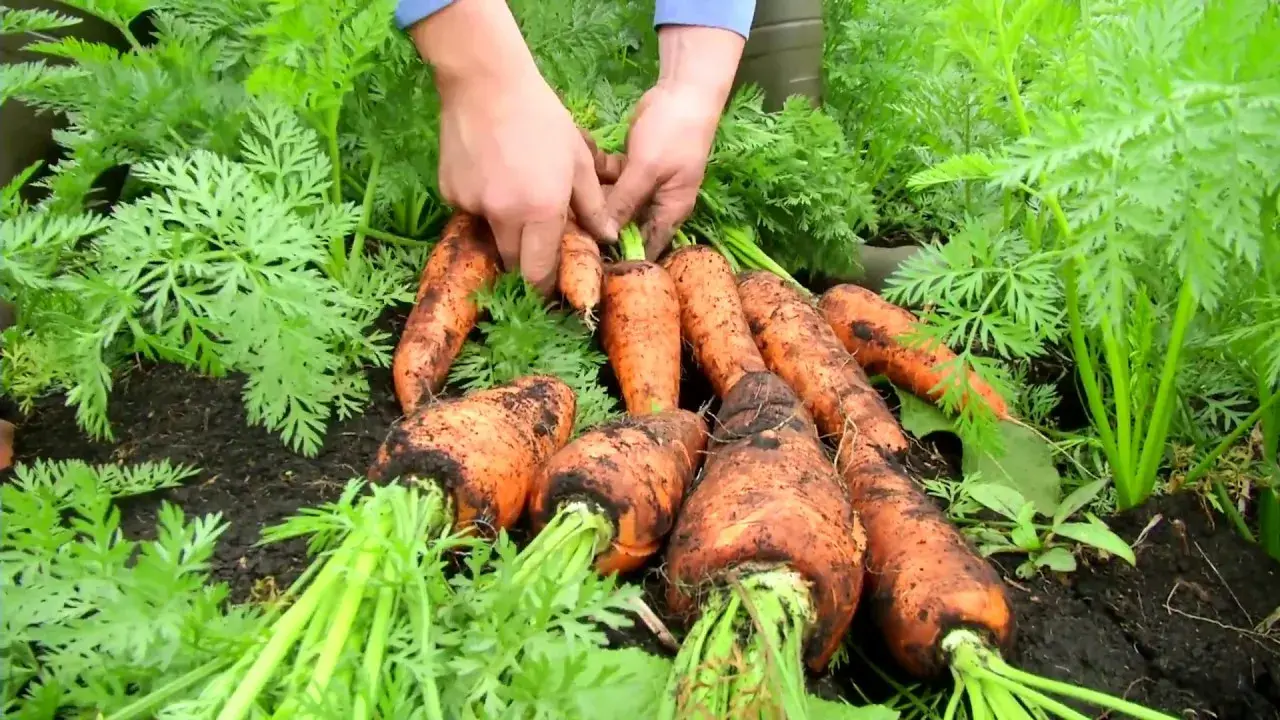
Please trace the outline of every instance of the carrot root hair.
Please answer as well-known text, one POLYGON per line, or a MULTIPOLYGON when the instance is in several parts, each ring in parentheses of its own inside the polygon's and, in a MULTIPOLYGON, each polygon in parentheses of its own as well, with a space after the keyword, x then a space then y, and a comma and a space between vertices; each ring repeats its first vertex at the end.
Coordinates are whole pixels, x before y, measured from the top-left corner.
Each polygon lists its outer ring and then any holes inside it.
POLYGON ((802 718, 807 716, 802 638, 814 615, 808 584, 800 574, 786 569, 761 570, 730 579, 711 593, 702 604, 702 612, 677 653, 657 715, 659 720, 692 717, 773 717, 802 718))

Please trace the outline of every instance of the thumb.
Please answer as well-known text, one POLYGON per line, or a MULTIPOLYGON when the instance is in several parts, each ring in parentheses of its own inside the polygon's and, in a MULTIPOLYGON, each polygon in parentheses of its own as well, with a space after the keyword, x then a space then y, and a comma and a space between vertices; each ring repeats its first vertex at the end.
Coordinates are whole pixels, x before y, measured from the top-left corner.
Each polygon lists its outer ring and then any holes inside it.
POLYGON ((691 192, 677 193, 674 197, 664 192, 659 192, 651 208, 649 219, 642 231, 645 241, 646 257, 654 261, 669 245, 676 229, 692 214, 696 199, 696 188, 691 192))
POLYGON ((575 174, 570 203, 570 207, 577 222, 599 242, 613 243, 617 241, 618 227, 608 213, 605 195, 588 152, 584 152, 579 155, 579 160, 576 164, 575 174))
POLYGON ((634 220, 638 212, 652 197, 656 185, 653 174, 645 164, 628 162, 608 195, 607 204, 607 213, 617 228, 621 228, 634 220))

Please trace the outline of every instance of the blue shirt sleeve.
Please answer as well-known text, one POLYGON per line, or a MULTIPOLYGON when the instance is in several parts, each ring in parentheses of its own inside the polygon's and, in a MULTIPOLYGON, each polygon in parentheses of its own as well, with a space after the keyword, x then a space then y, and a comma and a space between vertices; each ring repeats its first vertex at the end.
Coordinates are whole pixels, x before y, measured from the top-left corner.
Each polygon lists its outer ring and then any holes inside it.
MULTIPOLYGON (((670 24, 714 27, 726 29, 748 37, 755 10, 756 0, 656 0, 654 21, 657 26, 670 24)), ((431 15, 450 4, 454 0, 400 0, 396 9, 395 18, 397 25, 403 29, 431 15)))
POLYGON ((748 38, 755 11, 756 0, 656 0, 655 25, 659 26, 669 24, 702 26, 726 29, 748 38))
POLYGON ((442 9, 453 2, 453 0, 399 0, 395 13, 395 20, 400 29, 404 29, 442 9))

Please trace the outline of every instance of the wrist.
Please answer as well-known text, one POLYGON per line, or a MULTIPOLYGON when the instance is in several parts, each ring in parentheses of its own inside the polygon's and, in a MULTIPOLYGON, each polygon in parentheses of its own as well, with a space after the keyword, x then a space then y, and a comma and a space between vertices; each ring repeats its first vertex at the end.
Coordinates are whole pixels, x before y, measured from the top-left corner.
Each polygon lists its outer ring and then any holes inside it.
POLYGON ((467 87, 480 87, 491 93, 506 87, 518 87, 529 82, 541 82, 540 73, 505 0, 455 0, 446 7, 409 27, 407 31, 424 61, 432 67, 438 90, 444 96, 467 87))
POLYGON ((665 25, 658 30, 660 64, 658 84, 675 89, 692 90, 722 107, 730 94, 746 40, 731 30, 703 26, 665 25))

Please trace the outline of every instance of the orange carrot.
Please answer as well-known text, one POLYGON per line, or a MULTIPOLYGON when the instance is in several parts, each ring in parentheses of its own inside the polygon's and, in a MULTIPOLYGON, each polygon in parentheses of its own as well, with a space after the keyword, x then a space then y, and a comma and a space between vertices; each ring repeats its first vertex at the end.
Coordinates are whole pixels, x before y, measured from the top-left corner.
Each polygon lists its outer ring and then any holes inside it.
MULTIPOLYGON (((919 321, 911 312, 890 303, 872 291, 852 284, 842 284, 831 288, 823 294, 819 304, 820 310, 845 347, 868 373, 886 375, 890 380, 919 396, 936 401, 943 395, 942 383, 950 372, 944 365, 956 361, 956 352, 938 342, 931 347, 904 344, 902 337, 913 330, 919 321)), ((969 403, 970 391, 980 396, 1000 420, 1009 419, 1007 403, 993 388, 974 373, 969 372, 962 405, 969 403)))
POLYGON ((551 455, 566 444, 571 434, 576 410, 576 398, 570 386, 551 376, 526 376, 502 386, 473 392, 463 397, 426 403, 394 427, 382 444, 367 475, 373 481, 401 480, 433 483, 446 489, 453 502, 455 528, 478 525, 491 530, 510 527, 522 514, 534 476, 551 455))
POLYGON ((0 420, 0 471, 7 469, 12 465, 14 454, 14 445, 15 427, 7 421, 0 420))
POLYGON ((907 670, 921 677, 935 677, 947 667, 942 643, 950 632, 959 628, 976 628, 993 644, 1007 649, 1014 636, 1014 621, 1005 586, 991 565, 978 555, 936 505, 907 475, 905 469, 862 443, 848 442, 841 447, 838 464, 867 533, 867 578, 874 614, 895 659, 907 670))
POLYGON ((703 472, 681 511, 667 548, 668 607, 681 618, 700 616, 678 654, 660 718, 711 713, 712 717, 737 716, 766 692, 764 673, 752 675, 767 663, 780 663, 785 685, 781 696, 768 701, 789 708, 804 702, 801 656, 814 671, 824 668, 846 632, 860 597, 865 534, 838 477, 823 451, 812 419, 794 393, 774 373, 760 372, 745 375, 724 397, 703 472), (717 665, 728 666, 712 674, 744 674, 734 679, 730 699, 700 683, 728 682, 724 678, 700 678, 698 669, 717 665), (763 645, 766 637, 781 638, 782 648, 775 657, 763 645), (752 617, 763 618, 768 627, 755 627, 752 617), (679 697, 679 712, 671 706, 679 697))
POLYGON ((603 268, 599 246, 595 240, 571 220, 567 224, 562 240, 560 263, 558 270, 558 283, 561 293, 570 306, 577 311, 588 327, 593 327, 596 313, 600 304, 603 281, 603 268))
POLYGON ((419 404, 434 397, 444 386, 450 368, 480 314, 474 293, 493 282, 501 274, 501 262, 490 230, 485 220, 463 213, 457 213, 449 221, 440 240, 432 250, 420 280, 415 306, 411 311, 393 357, 392 372, 396 394, 406 415, 413 413, 419 404))
POLYGON ((739 290, 748 325, 769 369, 777 374, 795 390, 811 413, 823 434, 829 438, 861 437, 898 457, 907 451, 907 440, 898 423, 892 418, 884 401, 870 384, 864 372, 842 347, 832 330, 809 301, 789 282, 768 271, 752 271, 741 275, 739 290))
POLYGON ((671 252, 662 263, 673 281, 680 302, 682 336, 692 348, 695 360, 708 379, 716 396, 722 398, 747 373, 766 370, 765 363, 753 339, 745 319, 734 273, 729 264, 719 252, 708 246, 690 245, 671 252))
POLYGON ((589 429, 554 455, 536 475, 529 508, 532 525, 541 535, 565 510, 574 505, 585 505, 589 511, 608 517, 610 546, 596 556, 596 566, 600 573, 629 572, 642 566, 655 552, 672 527, 686 491, 700 463, 708 429, 700 416, 685 410, 678 409, 639 417, 626 416, 589 429))
POLYGON ((680 306, 672 278, 660 265, 644 259, 643 243, 634 227, 630 226, 619 233, 625 259, 606 266, 600 333, 602 345, 617 378, 628 414, 638 415, 666 411, 678 407, 681 370, 680 306))
POLYGON ((743 276, 739 288, 749 322, 770 368, 788 381, 808 407, 814 408, 818 425, 839 449, 838 464, 867 535, 867 580, 872 592, 874 611, 893 642, 895 657, 913 672, 934 669, 922 659, 937 647, 919 644, 919 638, 951 621, 936 610, 951 603, 956 617, 966 622, 989 621, 989 630, 1003 641, 1012 621, 1002 585, 989 565, 976 557, 938 509, 897 467, 907 447, 901 427, 815 308, 797 290, 770 272, 752 272, 743 276), (912 589, 926 586, 929 574, 934 572, 933 594, 912 589), (903 632, 909 622, 913 633, 903 632))

